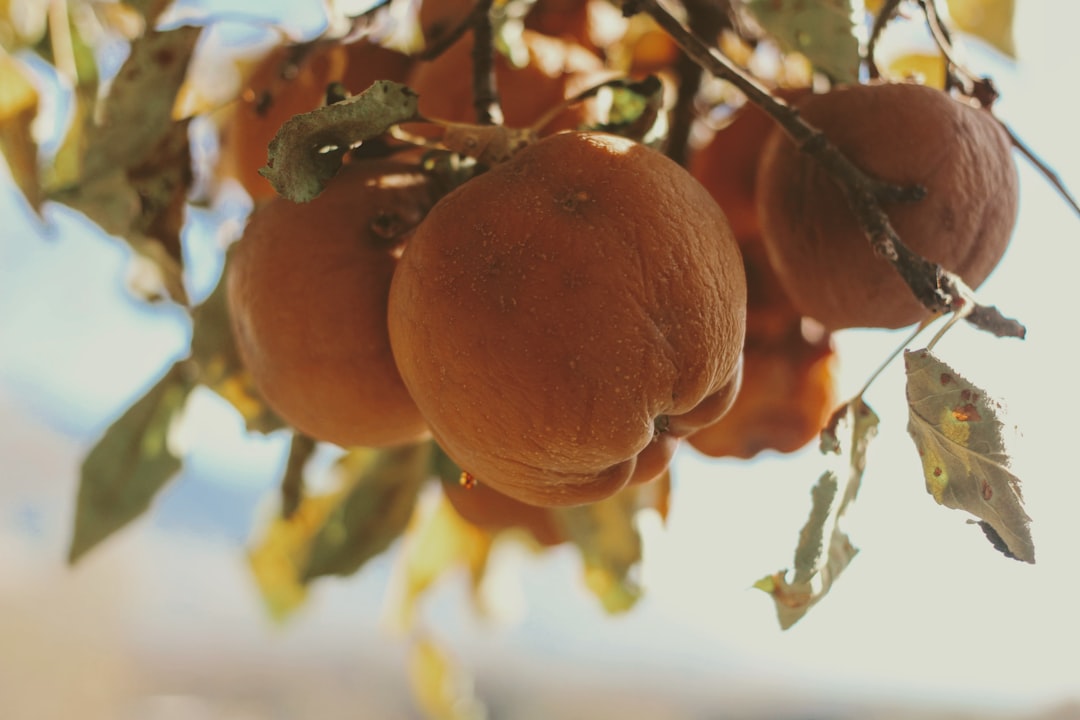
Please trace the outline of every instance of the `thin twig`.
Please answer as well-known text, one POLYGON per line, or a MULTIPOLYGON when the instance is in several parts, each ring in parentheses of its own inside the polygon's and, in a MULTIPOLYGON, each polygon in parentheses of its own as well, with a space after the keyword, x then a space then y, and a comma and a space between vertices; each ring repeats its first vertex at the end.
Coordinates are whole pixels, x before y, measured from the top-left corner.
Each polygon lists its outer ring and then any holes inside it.
POLYGON ((1044 177, 1055 188, 1065 201, 1076 214, 1080 216, 1080 205, 1076 199, 1065 186, 1059 175, 1042 160, 1003 122, 999 118, 998 122, 1009 136, 1013 145, 1044 177))
POLYGON ((947 62, 946 85, 947 91, 956 80, 958 72, 968 84, 962 88, 964 93, 976 99, 983 107, 988 108, 997 100, 999 94, 991 79, 977 74, 958 61, 950 34, 942 20, 935 0, 917 0, 924 13, 931 34, 947 62))
POLYGON ((869 75, 873 79, 880 77, 880 72, 876 62, 876 51, 877 43, 884 29, 895 14, 902 0, 886 0, 876 16, 871 31, 867 46, 866 59, 869 75))
MULTIPOLYGON (((674 64, 677 86, 677 95, 670 117, 670 125, 664 145, 664 154, 681 165, 686 165, 688 158, 688 143, 695 116, 695 105, 703 75, 703 67, 682 51, 674 64)), ((689 25, 704 37, 715 37, 724 29, 732 26, 730 2, 726 0, 715 2, 708 0, 685 0, 689 25)))
MULTIPOLYGON (((970 292, 958 277, 914 252, 902 242, 881 205, 882 200, 918 200, 926 193, 922 187, 900 187, 871 178, 858 168, 831 143, 822 132, 804 121, 795 109, 779 99, 688 30, 655 0, 636 0, 636 6, 651 16, 680 47, 708 71, 732 84, 779 123, 800 150, 812 156, 836 182, 876 253, 890 262, 921 304, 933 312, 945 314, 956 309, 961 298, 969 296, 970 292)), ((998 335, 1023 337, 1023 325, 1004 316, 993 306, 979 306, 966 319, 975 326, 998 335)))
POLYGON ((478 125, 503 125, 503 116, 497 92, 494 67, 494 57, 495 53, 493 28, 489 11, 493 0, 479 0, 471 15, 473 42, 472 52, 473 84, 473 99, 478 125))

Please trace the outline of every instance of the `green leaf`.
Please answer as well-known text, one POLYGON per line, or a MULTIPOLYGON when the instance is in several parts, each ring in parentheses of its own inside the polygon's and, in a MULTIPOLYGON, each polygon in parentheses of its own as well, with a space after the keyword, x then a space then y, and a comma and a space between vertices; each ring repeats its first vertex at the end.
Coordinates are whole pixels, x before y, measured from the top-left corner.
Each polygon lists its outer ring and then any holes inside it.
POLYGON ((176 364, 140 399, 109 427, 102 438, 91 450, 82 464, 73 537, 69 552, 69 562, 73 564, 102 541, 146 511, 155 495, 181 468, 181 461, 168 446, 168 433, 184 408, 187 398, 194 386, 186 366, 182 361, 176 364))
POLYGON ((415 118, 417 114, 417 96, 407 86, 386 80, 379 80, 366 90, 345 100, 294 116, 282 126, 268 147, 268 165, 259 172, 269 180, 279 194, 295 202, 307 202, 318 196, 340 167, 342 158, 351 146, 384 133, 393 125, 415 118))
POLYGON ((29 204, 36 211, 40 209, 42 198, 38 168, 38 147, 30 129, 38 113, 38 95, 36 89, 27 77, 20 63, 0 47, 0 152, 5 158, 13 178, 29 204))
POLYGON ((427 477, 430 464, 430 442, 384 450, 356 449, 343 456, 334 468, 341 485, 350 488, 328 517, 313 539, 310 554, 299 576, 305 583, 324 575, 349 575, 355 573, 365 562, 381 553, 403 533, 413 511, 420 488, 427 477))
POLYGON ((776 604, 778 619, 782 629, 789 629, 829 592, 833 583, 859 551, 840 528, 841 518, 857 495, 865 468, 868 445, 876 434, 879 421, 878 416, 858 396, 838 410, 822 433, 821 452, 836 456, 834 466, 823 473, 812 490, 812 503, 810 515, 800 533, 794 556, 794 574, 789 582, 787 569, 767 576, 753 586, 770 594, 776 604))
POLYGON ((1004 443, 1001 405, 927 350, 904 351, 909 412, 908 428, 921 458, 927 490, 940 505, 969 512, 979 518, 985 532, 987 524, 997 536, 987 532, 989 540, 997 549, 1003 543, 1011 557, 1030 563, 1035 561, 1034 545, 1030 532, 1031 519, 1024 509, 1020 480, 1009 470, 1010 462, 1004 443))
POLYGON ((1010 57, 1016 56, 1013 28, 1015 13, 1015 0, 947 0, 948 10, 954 24, 963 32, 979 37, 1010 57))
POLYGON ((858 81, 861 60, 854 13, 851 0, 750 0, 745 4, 767 33, 773 37, 785 52, 798 52, 805 56, 815 68, 838 83, 852 83, 858 81))

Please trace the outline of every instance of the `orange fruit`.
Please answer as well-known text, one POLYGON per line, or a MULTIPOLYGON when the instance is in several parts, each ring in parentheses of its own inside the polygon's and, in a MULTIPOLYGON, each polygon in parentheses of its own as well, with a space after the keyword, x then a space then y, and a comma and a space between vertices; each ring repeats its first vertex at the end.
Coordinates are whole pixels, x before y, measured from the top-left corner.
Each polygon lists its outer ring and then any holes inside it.
POLYGON ((426 424, 399 377, 390 349, 386 321, 387 294, 404 238, 434 201, 428 178, 410 165, 372 160, 344 166, 319 197, 304 205, 276 197, 255 209, 227 265, 227 291, 234 332, 241 358, 268 405, 287 422, 313 438, 346 446, 391 446, 417 440, 427 435, 426 424))
MULTIPOLYGON (((797 104, 802 117, 821 130, 852 162, 873 177, 902 185, 921 184, 928 192, 921 202, 883 205, 902 241, 916 252, 957 274, 971 287, 977 287, 994 269, 1007 248, 1018 210, 1018 178, 1007 133, 989 113, 954 99, 942 91, 912 83, 841 86, 825 94, 808 96, 797 104)), ((833 329, 852 327, 898 328, 918 322, 929 315, 891 265, 874 253, 837 185, 812 157, 800 152, 784 133, 776 129, 765 145, 757 181, 759 214, 769 258, 797 310, 833 329)))
POLYGON ((443 478, 442 483, 444 494, 457 513, 472 525, 491 532, 496 532, 513 528, 521 529, 530 534, 543 547, 555 546, 567 540, 566 534, 553 510, 524 503, 504 495, 484 484, 477 483, 470 487, 466 487, 455 481, 443 478))
MULTIPOLYGON (((550 109, 599 81, 604 65, 598 57, 583 47, 565 39, 548 37, 527 29, 521 36, 528 54, 528 63, 520 68, 513 67, 504 55, 496 54, 494 62, 496 86, 503 112, 505 125, 516 128, 529 127, 550 109)), ((417 63, 406 82, 419 96, 419 112, 428 118, 461 123, 476 123, 472 86, 472 36, 466 35, 433 61, 417 63)), ((590 119, 588 103, 580 103, 560 113, 546 128, 545 132, 576 128, 590 119)))
POLYGON ((750 458, 766 450, 789 453, 800 449, 816 438, 837 404, 836 355, 829 335, 815 322, 807 322, 795 311, 770 267, 761 240, 753 239, 740 243, 746 270, 748 287, 747 326, 742 384, 732 407, 719 421, 692 434, 687 440, 691 446, 708 456, 750 458))
POLYGON ((722 212, 688 172, 660 153, 626 139, 602 133, 560 133, 546 137, 446 195, 433 207, 408 243, 391 287, 388 315, 392 350, 402 377, 444 451, 480 483, 522 502, 544 506, 583 504, 609 496, 630 482, 648 481, 662 472, 681 437, 716 420, 728 409, 737 387, 745 324, 746 284, 740 253, 722 212))
POLYGON ((407 55, 362 40, 348 44, 324 44, 312 46, 306 54, 300 54, 297 46, 280 46, 270 51, 259 63, 246 84, 239 105, 223 130, 221 160, 221 173, 237 179, 256 203, 277 195, 272 186, 258 171, 267 163, 267 147, 282 125, 294 115, 310 111, 324 105, 327 88, 331 83, 341 82, 350 93, 359 93, 381 78, 404 82, 412 61, 407 55))

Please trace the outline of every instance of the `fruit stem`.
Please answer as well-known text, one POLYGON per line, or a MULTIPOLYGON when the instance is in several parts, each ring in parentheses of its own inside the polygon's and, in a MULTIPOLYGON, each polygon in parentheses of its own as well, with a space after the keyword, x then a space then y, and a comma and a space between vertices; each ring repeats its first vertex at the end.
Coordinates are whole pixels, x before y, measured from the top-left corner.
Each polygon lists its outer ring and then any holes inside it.
MULTIPOLYGON (((892 264, 920 303, 933 312, 943 314, 955 310, 959 298, 970 297, 970 291, 964 292, 962 280, 914 252, 903 243, 880 203, 884 183, 871 179, 835 147, 822 132, 802 119, 796 110, 781 99, 772 96, 767 89, 686 28, 655 0, 633 0, 624 4, 624 14, 635 9, 645 12, 691 57, 707 71, 731 83, 779 124, 800 149, 814 158, 840 187, 861 228, 877 253, 892 264)), ((966 320, 975 326, 999 336, 1024 337, 1025 327, 1015 320, 1003 316, 996 307, 979 305, 972 308, 966 320)))

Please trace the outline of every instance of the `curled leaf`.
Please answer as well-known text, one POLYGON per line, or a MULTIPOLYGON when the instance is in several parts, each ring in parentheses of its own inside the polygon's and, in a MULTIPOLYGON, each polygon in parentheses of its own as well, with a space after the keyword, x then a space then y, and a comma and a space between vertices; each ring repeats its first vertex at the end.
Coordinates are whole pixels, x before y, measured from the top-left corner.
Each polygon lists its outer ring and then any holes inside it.
POLYGON ((107 429, 103 436, 84 459, 81 470, 73 537, 69 551, 69 562, 73 564, 102 541, 146 511, 159 490, 181 469, 181 459, 169 448, 168 439, 173 424, 179 416, 194 385, 187 368, 182 362, 176 364, 144 395, 107 429))
POLYGON ((909 416, 908 431, 914 441, 922 462, 927 490, 939 504, 972 513, 992 529, 997 537, 987 535, 997 548, 1003 542, 1009 556, 1030 563, 1035 561, 1034 545, 1030 532, 1030 519, 1024 508, 1020 480, 1010 471, 1010 460, 1005 447, 1000 405, 927 350, 905 351, 909 416))
POLYGON ((865 468, 867 448, 877 431, 879 418, 859 396, 840 407, 822 433, 821 451, 836 456, 835 467, 824 472, 812 490, 812 505, 810 515, 800 534, 794 557, 794 575, 789 583, 786 570, 763 577, 754 586, 773 596, 782 630, 791 627, 828 593, 834 581, 859 551, 840 528, 841 518, 857 495, 865 468))
POLYGON ((417 113, 417 96, 407 86, 387 80, 379 80, 365 91, 341 101, 293 117, 282 126, 268 147, 268 165, 260 170, 280 195, 295 202, 307 202, 318 196, 340 167, 343 156, 352 147, 363 141, 382 134, 395 124, 415 118, 417 113))

